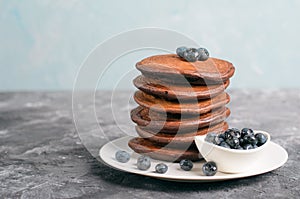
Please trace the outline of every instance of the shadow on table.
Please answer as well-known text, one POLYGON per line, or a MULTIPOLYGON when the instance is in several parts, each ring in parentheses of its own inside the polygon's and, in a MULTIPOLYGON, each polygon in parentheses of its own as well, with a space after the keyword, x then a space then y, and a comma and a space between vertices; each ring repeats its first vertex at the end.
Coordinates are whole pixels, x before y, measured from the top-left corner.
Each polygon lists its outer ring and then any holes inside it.
POLYGON ((119 185, 132 188, 159 191, 175 192, 196 191, 221 190, 227 191, 233 188, 237 188, 241 186, 250 186, 262 181, 264 178, 268 177, 269 174, 238 179, 217 182, 201 183, 178 182, 166 181, 158 179, 140 175, 123 172, 112 168, 102 163, 95 159, 95 161, 91 166, 90 171, 92 176, 99 178, 99 180, 105 181, 112 184, 119 185))

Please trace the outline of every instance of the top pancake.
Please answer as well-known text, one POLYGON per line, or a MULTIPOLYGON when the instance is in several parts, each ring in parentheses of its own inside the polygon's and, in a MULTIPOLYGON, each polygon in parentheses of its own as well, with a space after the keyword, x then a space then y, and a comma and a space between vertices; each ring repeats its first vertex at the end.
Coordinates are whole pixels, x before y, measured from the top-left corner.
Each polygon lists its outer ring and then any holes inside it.
POLYGON ((175 54, 167 54, 165 55, 158 55, 149 57, 144 59, 136 64, 136 68, 141 71, 143 75, 154 78, 164 80, 171 82, 183 82, 187 80, 189 83, 196 84, 211 84, 223 82, 227 81, 231 77, 233 76, 235 69, 231 62, 215 58, 210 58, 205 61, 187 62, 175 54))

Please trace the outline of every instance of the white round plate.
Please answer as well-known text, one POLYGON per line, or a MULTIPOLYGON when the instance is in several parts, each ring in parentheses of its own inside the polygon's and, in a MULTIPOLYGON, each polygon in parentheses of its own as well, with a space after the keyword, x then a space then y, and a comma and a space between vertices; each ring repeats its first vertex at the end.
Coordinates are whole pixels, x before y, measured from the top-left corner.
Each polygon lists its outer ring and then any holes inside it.
POLYGON ((140 155, 132 151, 128 146, 128 141, 133 137, 127 136, 112 141, 104 145, 99 151, 99 155, 103 162, 112 167, 116 169, 128 172, 151 177, 158 178, 164 180, 184 182, 207 182, 220 181, 247 177, 262 174, 276 169, 280 167, 287 161, 288 157, 286 150, 274 142, 270 142, 266 150, 261 153, 264 158, 250 170, 246 172, 233 174, 227 173, 223 173, 219 172, 213 176, 204 176, 201 169, 204 162, 204 160, 194 163, 194 168, 190 171, 185 171, 181 170, 179 164, 177 163, 166 162, 152 159, 150 169, 146 171, 142 171, 136 168, 136 163, 137 159, 140 155), (115 153, 119 150, 124 150, 130 153, 131 155, 129 162, 125 163, 121 163, 115 160, 115 153), (164 174, 159 174, 155 172, 155 165, 162 162, 168 165, 168 171, 164 174))

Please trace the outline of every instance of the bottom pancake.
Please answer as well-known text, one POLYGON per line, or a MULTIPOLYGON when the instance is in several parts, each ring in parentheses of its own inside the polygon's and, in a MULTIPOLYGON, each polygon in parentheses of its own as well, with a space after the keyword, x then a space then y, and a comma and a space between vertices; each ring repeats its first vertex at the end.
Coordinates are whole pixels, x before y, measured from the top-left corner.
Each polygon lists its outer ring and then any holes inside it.
POLYGON ((137 153, 146 155, 154 159, 173 162, 178 162, 183 159, 188 159, 192 161, 197 161, 201 159, 202 158, 197 149, 197 148, 180 149, 176 149, 165 147, 158 146, 156 145, 152 142, 146 139, 140 138, 132 138, 128 143, 129 147, 137 153))
POLYGON ((157 132, 159 133, 156 133, 143 129, 143 127, 136 126, 136 130, 139 135, 143 138, 147 139, 152 142, 156 144, 161 146, 165 146, 177 148, 188 147, 192 145, 194 145, 194 136, 206 134, 210 132, 214 132, 218 133, 223 132, 228 129, 228 125, 225 121, 220 123, 212 126, 199 129, 196 131, 188 133, 172 135, 172 134, 157 132))

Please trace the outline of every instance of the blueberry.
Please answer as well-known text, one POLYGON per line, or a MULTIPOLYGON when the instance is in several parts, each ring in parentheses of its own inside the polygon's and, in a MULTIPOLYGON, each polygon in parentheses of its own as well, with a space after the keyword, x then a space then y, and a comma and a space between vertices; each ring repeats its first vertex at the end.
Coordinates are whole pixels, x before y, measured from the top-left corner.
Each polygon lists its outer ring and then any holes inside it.
POLYGON ((209 51, 208 53, 207 49, 203 48, 199 48, 198 50, 199 54, 198 59, 200 61, 206 61, 209 57, 209 51))
POLYGON ((244 138, 240 137, 239 139, 240 145, 242 145, 246 144, 244 138))
POLYGON ((199 55, 199 53, 197 49, 193 48, 191 48, 187 49, 185 52, 184 50, 183 57, 184 59, 189 62, 193 62, 197 61, 197 59, 199 55))
POLYGON ((255 138, 257 142, 257 146, 260 146, 266 143, 267 139, 267 137, 262 133, 257 133, 256 135, 255 133, 255 138))
POLYGON ((129 153, 125 151, 120 150, 115 153, 115 157, 118 162, 124 163, 128 162, 130 158, 130 154, 129 153))
POLYGON ((254 133, 252 129, 248 128, 243 128, 241 131, 241 137, 243 137, 247 135, 254 135, 254 133))
POLYGON ((259 147, 256 145, 252 145, 254 149, 257 148, 259 147))
POLYGON ((244 144, 249 144, 256 145, 257 143, 257 141, 254 135, 245 135, 243 139, 244 140, 244 144))
POLYGON ((219 145, 221 142, 224 142, 224 139, 219 137, 220 136, 216 136, 213 141, 213 144, 219 145))
POLYGON ((205 138, 204 140, 210 143, 214 143, 215 137, 217 137, 217 134, 215 133, 208 133, 205 138))
POLYGON ((182 170, 189 171, 193 168, 193 164, 191 160, 188 160, 184 159, 179 162, 181 163, 179 163, 182 170))
POLYGON ((239 139, 235 137, 231 137, 227 139, 226 138, 226 143, 232 148, 237 149, 239 146, 239 139))
POLYGON ((227 129, 224 133, 225 140, 229 138, 233 137, 233 135, 232 137, 233 133, 231 129, 227 129))
POLYGON ((241 136, 240 130, 236 128, 232 128, 231 127, 232 133, 235 137, 240 138, 241 136))
POLYGON ((224 141, 220 143, 219 146, 230 149, 231 147, 224 141))
POLYGON ((240 138, 241 136, 239 129, 235 128, 231 128, 231 129, 226 130, 225 133, 224 132, 226 138, 233 137, 235 137, 240 138))
POLYGON ((157 164, 155 168, 156 172, 162 174, 167 172, 168 168, 168 166, 167 165, 163 163, 158 163, 160 164, 157 164))
POLYGON ((207 176, 212 176, 216 174, 217 172, 217 166, 215 162, 211 161, 206 163, 202 166, 202 168, 203 174, 207 176))
POLYGON ((222 133, 217 135, 219 136, 218 137, 223 139, 224 141, 225 139, 225 135, 222 133))
POLYGON ((183 56, 184 52, 189 48, 183 46, 176 49, 176 54, 181 57, 183 58, 183 56))
POLYGON ((137 165, 138 169, 143 170, 148 170, 150 168, 151 164, 150 157, 146 156, 140 156, 137 160, 137 165))
POLYGON ((254 148, 251 144, 247 144, 242 147, 246 150, 253 149, 254 148))

